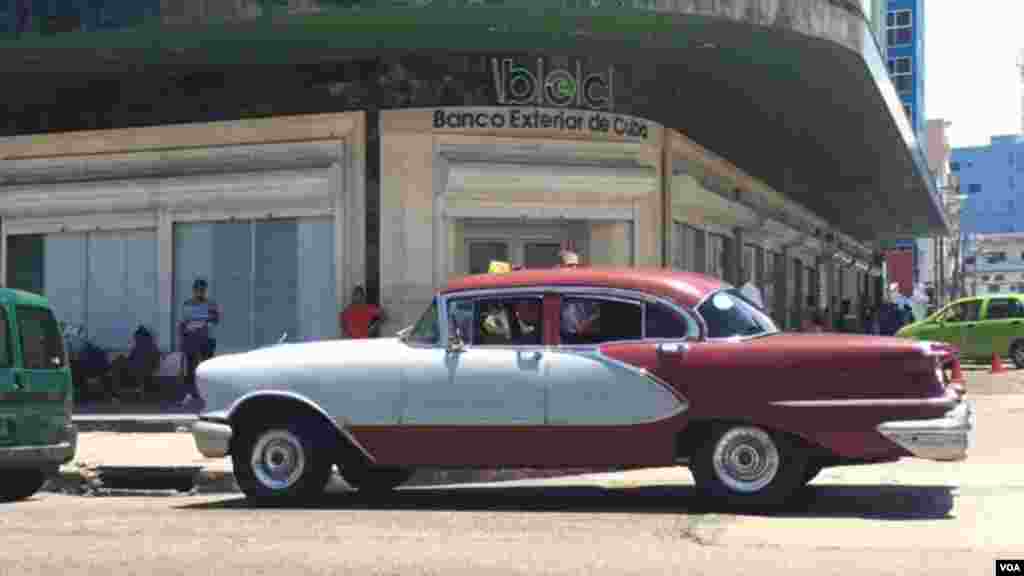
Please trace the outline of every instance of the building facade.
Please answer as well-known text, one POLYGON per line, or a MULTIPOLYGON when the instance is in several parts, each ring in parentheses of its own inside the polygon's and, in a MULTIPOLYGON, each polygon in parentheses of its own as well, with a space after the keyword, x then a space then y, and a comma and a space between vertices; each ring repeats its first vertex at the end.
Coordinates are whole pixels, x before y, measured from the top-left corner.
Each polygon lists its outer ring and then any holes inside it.
POLYGON ((924 107, 925 67, 925 33, 924 0, 888 0, 888 10, 886 18, 886 39, 885 46, 889 72, 915 132, 921 141, 926 141, 926 112, 924 107))
POLYGON ((1013 233, 1009 234, 985 234, 974 237, 972 244, 974 257, 965 277, 966 291, 968 295, 977 295, 1014 292, 1024 293, 1024 233, 1013 233))
MULTIPOLYGON (((884 47, 889 75, 895 87, 913 133, 927 154, 928 141, 924 105, 925 52, 924 51, 924 0, 887 0, 884 30, 885 34, 884 47)), ((929 240, 909 236, 882 244, 886 254, 887 276, 904 279, 900 282, 900 292, 908 296, 913 293, 914 286, 927 281, 922 275, 922 270, 927 275, 929 258, 929 240)))
POLYGON ((955 148, 952 153, 950 169, 959 179, 962 194, 966 195, 962 217, 962 228, 966 234, 1000 234, 1024 231, 1024 222, 1020 222, 1018 209, 1024 204, 1024 138, 1016 135, 992 137, 989 146, 955 148))
MULTIPOLYGON (((449 277, 484 271, 492 258, 537 267, 553 266, 561 246, 576 246, 585 264, 671 267, 708 273, 739 285, 749 276, 762 286, 772 315, 787 328, 798 327, 810 304, 835 311, 845 299, 856 309, 880 295, 880 260, 870 247, 880 239, 945 231, 946 223, 922 154, 864 15, 827 0, 703 7, 639 1, 628 7, 534 0, 530 2, 353 3, 289 2, 287 6, 251 2, 160 3, 147 13, 122 17, 140 33, 128 35, 90 28, 94 15, 36 18, 52 28, 21 28, 3 44, 11 113, 0 129, 0 280, 50 296, 63 321, 83 325, 96 342, 109 349, 127 348, 136 325, 150 325, 164 350, 175 349, 174 327, 193 278, 204 276, 222 309, 217 352, 252 349, 288 333, 294 340, 337 337, 337 316, 359 284, 390 313, 385 334, 410 324, 449 277), (856 130, 865 135, 881 158, 864 159, 861 144, 843 136, 856 130)), ((98 21, 116 28, 116 12, 98 21)))

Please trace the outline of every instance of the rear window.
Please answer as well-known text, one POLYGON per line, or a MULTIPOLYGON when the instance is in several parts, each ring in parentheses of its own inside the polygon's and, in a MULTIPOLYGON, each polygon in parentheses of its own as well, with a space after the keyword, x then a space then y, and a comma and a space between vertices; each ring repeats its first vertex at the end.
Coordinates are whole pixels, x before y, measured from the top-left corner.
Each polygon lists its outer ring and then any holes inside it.
POLYGON ((13 357, 12 344, 10 340, 10 332, 6 310, 0 306, 0 368, 9 368, 13 366, 13 357))
POLYGON ((62 338, 55 318, 48 309, 24 306, 18 306, 16 314, 21 340, 23 359, 23 368, 33 370, 58 369, 64 367, 65 359, 62 338))

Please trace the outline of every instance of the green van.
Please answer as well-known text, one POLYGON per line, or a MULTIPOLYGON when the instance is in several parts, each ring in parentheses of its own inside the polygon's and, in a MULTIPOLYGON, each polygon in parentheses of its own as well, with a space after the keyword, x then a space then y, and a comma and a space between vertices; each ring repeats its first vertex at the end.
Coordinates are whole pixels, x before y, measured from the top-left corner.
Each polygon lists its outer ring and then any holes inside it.
POLYGON ((994 352, 1002 357, 1009 356, 1017 368, 1024 368, 1024 294, 987 294, 982 296, 963 298, 949 304, 922 321, 905 326, 897 332, 896 336, 915 339, 946 342, 958 346, 962 358, 989 362, 994 352))
POLYGON ((42 488, 48 476, 56 473, 60 465, 74 458, 78 432, 71 422, 73 399, 72 379, 61 332, 48 302, 44 297, 18 290, 0 288, 0 501, 19 500, 30 496, 42 488))

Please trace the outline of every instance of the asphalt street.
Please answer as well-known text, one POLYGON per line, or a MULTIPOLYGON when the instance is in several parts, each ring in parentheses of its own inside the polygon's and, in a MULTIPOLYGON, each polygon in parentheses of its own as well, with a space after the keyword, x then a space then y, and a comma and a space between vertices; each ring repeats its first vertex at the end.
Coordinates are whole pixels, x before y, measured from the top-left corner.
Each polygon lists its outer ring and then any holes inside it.
POLYGON ((991 575, 997 558, 1024 558, 1024 444, 1019 439, 1019 421, 1024 412, 1023 395, 983 394, 976 396, 979 429, 969 461, 961 463, 936 463, 908 460, 889 465, 831 469, 815 480, 804 502, 776 515, 731 514, 702 508, 693 492, 691 476, 683 469, 660 469, 478 486, 414 488, 381 498, 366 498, 337 487, 315 506, 283 509, 250 506, 241 495, 197 496, 113 493, 87 497, 42 493, 27 501, 0 506, 0 574, 219 574, 595 574, 912 574, 991 575))

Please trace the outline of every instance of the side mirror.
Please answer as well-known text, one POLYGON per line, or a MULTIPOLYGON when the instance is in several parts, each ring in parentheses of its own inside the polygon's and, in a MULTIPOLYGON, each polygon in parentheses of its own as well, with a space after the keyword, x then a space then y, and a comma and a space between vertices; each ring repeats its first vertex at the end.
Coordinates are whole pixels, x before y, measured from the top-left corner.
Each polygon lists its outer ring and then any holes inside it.
POLYGON ((457 353, 462 352, 465 348, 465 342, 463 338, 463 334, 461 329, 456 329, 455 334, 450 336, 449 339, 447 349, 449 353, 457 353))

